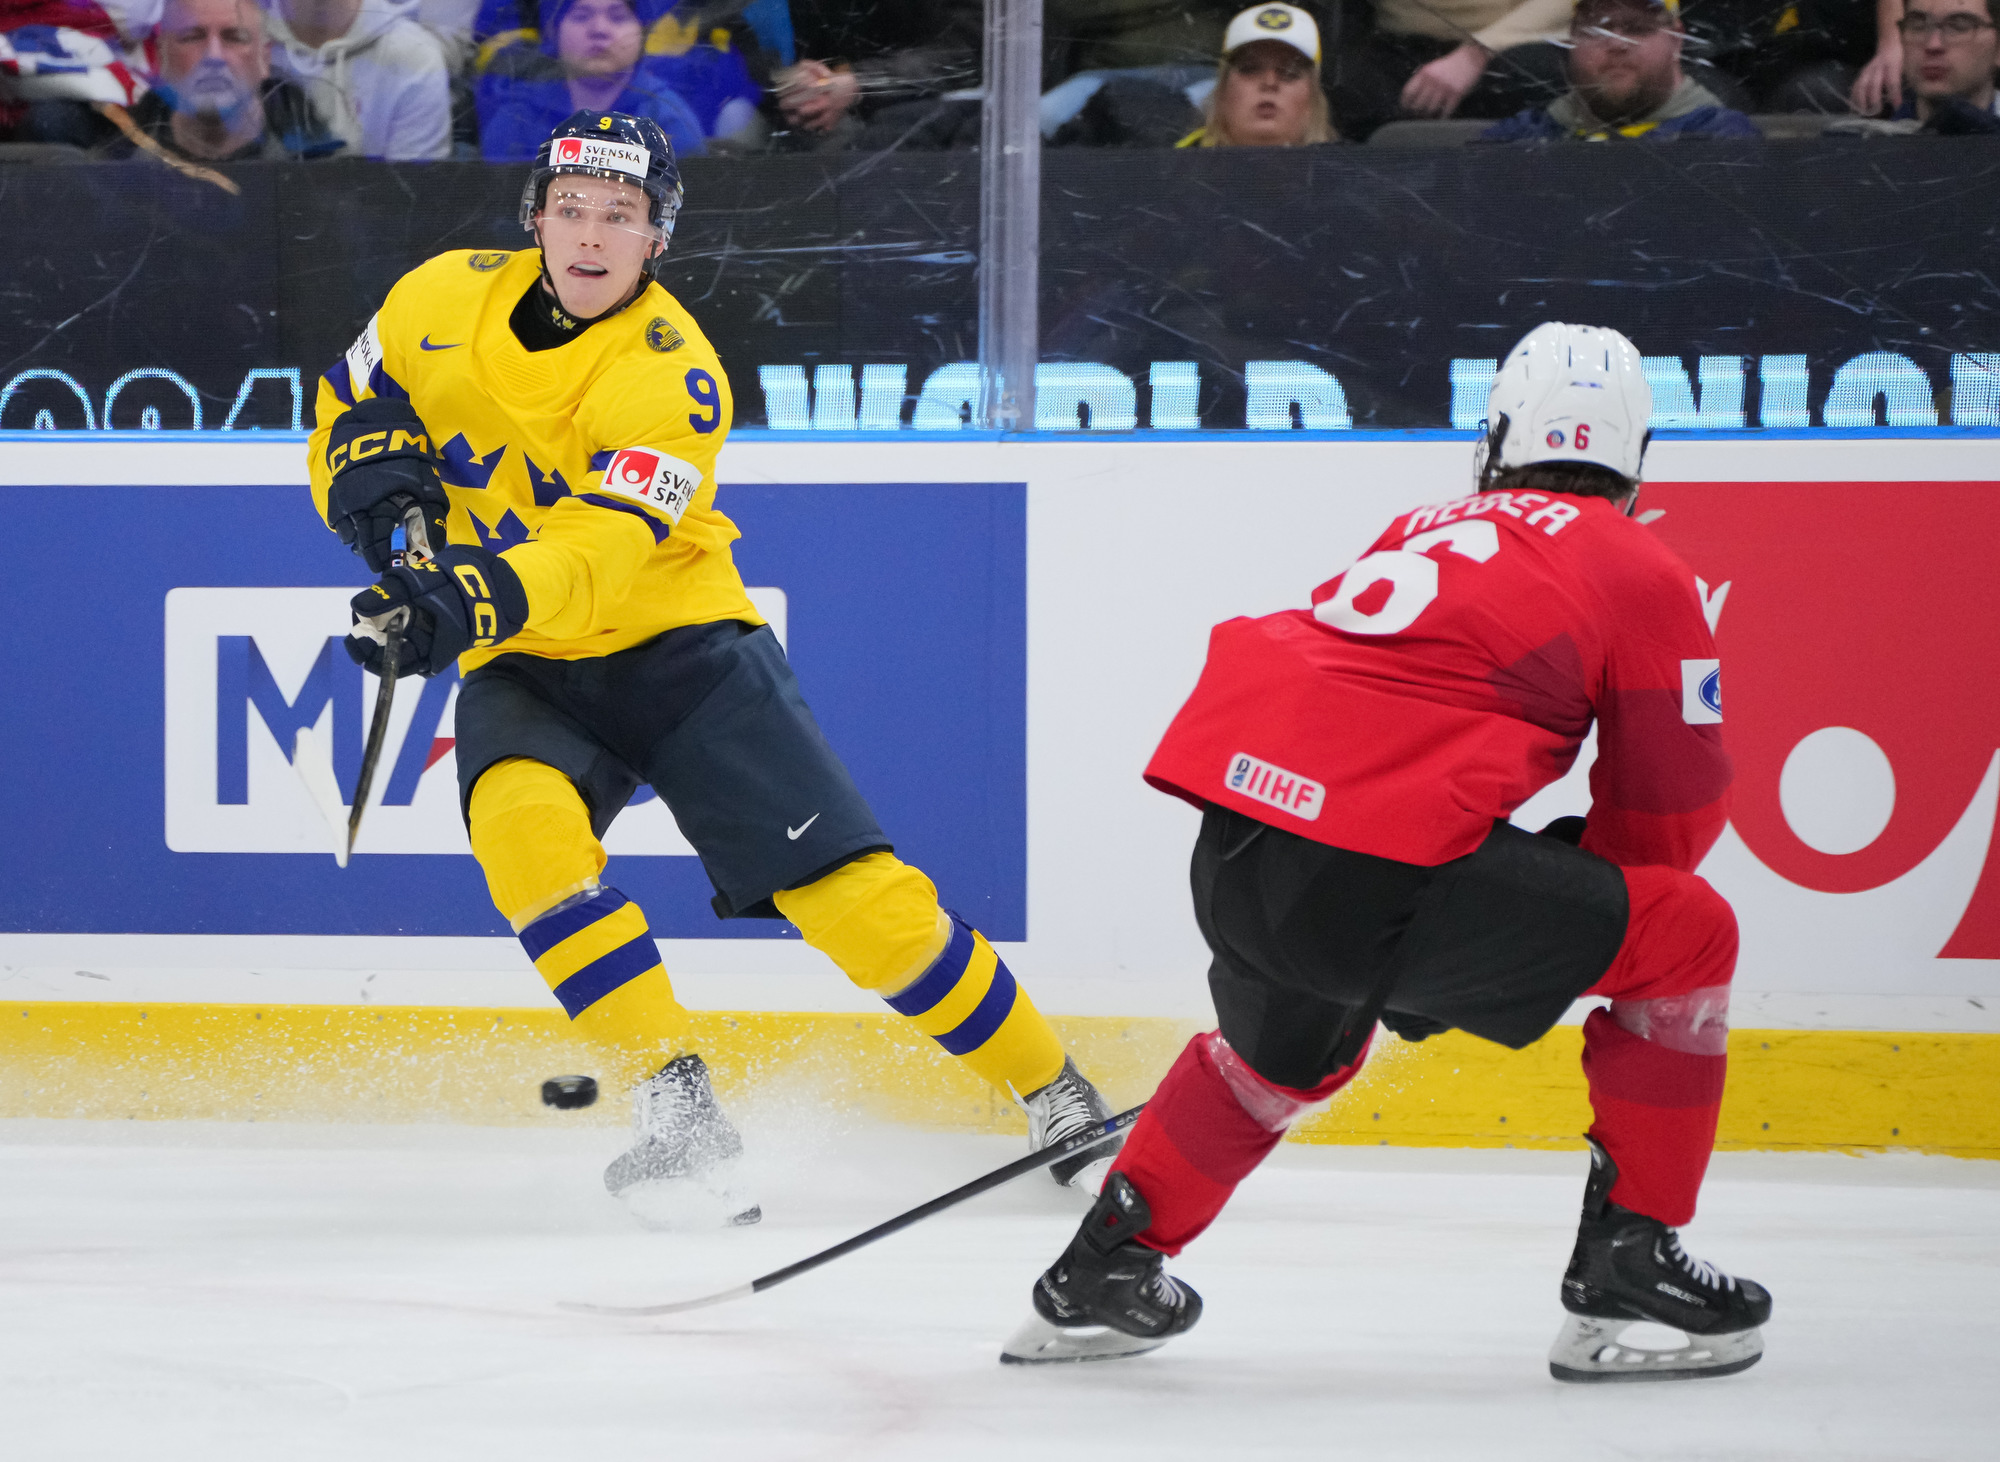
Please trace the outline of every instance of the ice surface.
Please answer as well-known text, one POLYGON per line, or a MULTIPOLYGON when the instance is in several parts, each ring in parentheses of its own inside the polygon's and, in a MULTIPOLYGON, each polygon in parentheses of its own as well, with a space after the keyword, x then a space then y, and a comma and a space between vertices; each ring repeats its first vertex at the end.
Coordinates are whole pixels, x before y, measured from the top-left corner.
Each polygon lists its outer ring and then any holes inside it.
POLYGON ((638 1303, 690 1296, 774 1269, 1008 1159, 1013 1141, 848 1127, 821 1112, 776 1109, 746 1114, 763 1225, 691 1236, 641 1232, 602 1191, 599 1175, 618 1138, 606 1128, 539 1131, 0 1122, 0 1454, 10 1459, 353 1459, 359 1462, 694 1458, 1040 1459, 1286 1457, 1524 1459, 1962 1459, 1992 1455, 2000 1411, 1990 1360, 2000 1346, 2000 1165, 1900 1156, 1722 1155, 1689 1247, 1774 1289, 1765 1361, 1738 1378, 1662 1387, 1565 1388, 1544 1368, 1582 1175, 1581 1154, 1288 1148, 1247 1184, 1219 1226, 1176 1265, 1210 1306, 1196 1332, 1135 1361, 1039 1370, 999 1366, 997 1348, 1024 1316, 1029 1282, 1069 1236, 1081 1203, 1041 1180, 1026 1180, 759 1297, 669 1320, 621 1321, 562 1313, 559 1299, 638 1303))

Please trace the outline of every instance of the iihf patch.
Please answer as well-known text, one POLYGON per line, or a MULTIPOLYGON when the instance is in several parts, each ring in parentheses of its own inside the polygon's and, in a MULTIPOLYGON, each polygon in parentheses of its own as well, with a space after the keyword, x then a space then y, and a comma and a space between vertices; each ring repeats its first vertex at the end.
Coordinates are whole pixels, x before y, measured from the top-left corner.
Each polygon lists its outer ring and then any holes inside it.
POLYGON ((1681 663, 1682 679, 1682 713, 1684 722, 1691 725, 1719 724, 1723 721, 1719 676, 1719 659, 1683 659, 1681 663))
POLYGON ((1225 785, 1229 790, 1278 809, 1307 822, 1316 820, 1324 803, 1325 789, 1322 784, 1244 753, 1237 753, 1230 758, 1224 774, 1225 785))
POLYGON ((684 337, 665 317, 656 317, 647 325, 646 336, 648 345, 658 353, 669 353, 682 347, 685 343, 684 337))
POLYGON ((1546 444, 1551 448, 1562 448, 1565 444, 1565 435, 1560 429, 1551 429, 1546 436, 1546 444))
POLYGON ((470 255, 467 262, 469 268, 478 272, 492 272, 504 266, 511 257, 510 251, 480 251, 470 255))

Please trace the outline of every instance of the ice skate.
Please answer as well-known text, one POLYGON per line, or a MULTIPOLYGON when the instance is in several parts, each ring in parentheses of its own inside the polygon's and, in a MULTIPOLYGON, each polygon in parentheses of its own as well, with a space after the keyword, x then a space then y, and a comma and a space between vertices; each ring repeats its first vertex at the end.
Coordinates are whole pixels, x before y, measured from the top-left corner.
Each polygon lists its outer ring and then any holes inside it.
POLYGON ((1064 1255, 1038 1280, 1032 1292, 1033 1315, 1007 1340, 1000 1357, 1003 1363, 1034 1364, 1119 1358, 1148 1352, 1192 1327, 1200 1317, 1203 1301, 1190 1287, 1163 1273, 1164 1255, 1137 1242, 1135 1236, 1151 1225, 1151 1213, 1144 1199, 1122 1173, 1113 1173, 1064 1255))
POLYGON ((736 1184, 744 1144, 713 1095, 706 1066, 699 1054, 680 1055, 635 1090, 634 1145, 606 1168, 605 1185, 645 1226, 663 1229, 686 1229, 751 1224, 760 1220, 762 1211, 736 1184))
MULTIPOLYGON (((1114 1115, 1107 1101, 1066 1056, 1061 1073, 1047 1085, 1021 1098, 1029 1116, 1029 1150, 1038 1151, 1087 1131, 1114 1115)), ((1104 1176, 1124 1139, 1120 1136, 1051 1164, 1051 1175, 1059 1185, 1075 1187, 1094 1194, 1102 1185, 1104 1176)))
POLYGON ((1604 1149, 1591 1139, 1592 1166, 1577 1243, 1562 1283, 1562 1302, 1569 1315, 1549 1355, 1551 1375, 1567 1382, 1614 1382, 1688 1379, 1733 1374, 1752 1366, 1762 1355, 1761 1326, 1772 1311, 1771 1297, 1761 1285, 1729 1275, 1685 1253, 1677 1229, 1607 1201, 1618 1170, 1604 1149), (1682 1331, 1683 1345, 1654 1349, 1622 1342, 1625 1331, 1642 1321, 1682 1331))

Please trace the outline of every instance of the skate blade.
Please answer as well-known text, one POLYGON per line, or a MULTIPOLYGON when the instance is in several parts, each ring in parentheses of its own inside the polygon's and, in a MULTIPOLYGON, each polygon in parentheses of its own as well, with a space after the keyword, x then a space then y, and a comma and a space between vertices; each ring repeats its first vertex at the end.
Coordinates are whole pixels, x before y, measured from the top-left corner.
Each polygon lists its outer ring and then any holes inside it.
POLYGON ((1034 1313, 1006 1342, 999 1357, 1002 1364, 1041 1364, 1115 1359, 1144 1353, 1162 1347, 1170 1337, 1137 1337, 1103 1326, 1059 1328, 1034 1313))
POLYGON ((761 1207, 732 1184, 734 1163, 726 1163, 702 1177, 648 1179, 632 1184, 617 1195, 640 1225, 655 1231, 694 1231, 754 1224, 761 1220, 761 1207))
POLYGON ((1631 1326, 1645 1322, 1629 1319, 1609 1319, 1571 1314, 1550 1351, 1549 1364, 1552 1377, 1570 1383, 1591 1383, 1684 1380, 1731 1375, 1747 1369, 1760 1359, 1764 1348, 1759 1327, 1714 1337, 1685 1334, 1681 1346, 1655 1349, 1625 1344, 1621 1338, 1631 1326))

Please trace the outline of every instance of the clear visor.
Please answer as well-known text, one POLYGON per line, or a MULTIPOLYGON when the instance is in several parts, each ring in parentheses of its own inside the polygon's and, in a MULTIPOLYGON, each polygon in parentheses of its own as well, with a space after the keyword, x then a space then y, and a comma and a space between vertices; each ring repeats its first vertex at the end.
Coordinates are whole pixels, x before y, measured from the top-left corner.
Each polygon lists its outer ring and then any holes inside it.
POLYGON ((642 193, 636 200, 622 200, 607 194, 607 190, 558 178, 549 184, 540 219, 544 229, 610 230, 630 233, 648 240, 659 240, 662 236, 659 228, 650 221, 648 201, 642 193))

